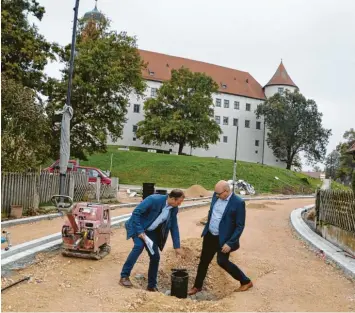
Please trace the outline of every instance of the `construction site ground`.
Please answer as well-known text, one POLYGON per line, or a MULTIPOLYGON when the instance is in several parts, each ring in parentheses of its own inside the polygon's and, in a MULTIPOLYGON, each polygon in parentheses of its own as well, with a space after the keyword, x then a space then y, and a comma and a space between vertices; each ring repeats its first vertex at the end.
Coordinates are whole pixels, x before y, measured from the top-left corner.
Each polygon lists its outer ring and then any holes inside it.
MULTIPOLYGON (((241 238, 241 246, 239 250, 231 254, 231 260, 240 266, 253 281, 254 287, 246 292, 236 293, 239 283, 235 281, 216 264, 216 258, 211 263, 204 287, 204 292, 213 300, 205 301, 186 299, 178 299, 159 292, 154 293, 145 291, 149 258, 145 250, 133 270, 131 278, 135 288, 127 289, 118 284, 123 263, 132 247, 132 240, 126 240, 125 228, 114 229, 111 241, 112 251, 104 260, 96 261, 63 257, 58 251, 38 255, 36 263, 24 269, 16 271, 9 277, 2 279, 2 286, 25 276, 31 276, 30 280, 6 290, 2 293, 2 311, 165 311, 331 311, 355 311, 355 283, 347 278, 341 271, 326 263, 322 257, 308 248, 304 242, 297 238, 289 222, 290 214, 293 209, 314 203, 314 199, 299 199, 275 201, 255 201, 247 203, 247 217, 245 230, 241 238), (136 279, 137 274, 143 274, 144 278, 136 279)), ((175 256, 170 237, 161 256, 158 287, 162 292, 169 288, 171 268, 187 268, 189 272, 189 288, 192 286, 198 264, 202 241, 200 237, 203 227, 200 222, 206 218, 209 206, 179 212, 178 216, 182 246, 186 254, 185 258, 180 259, 175 256)), ((60 220, 52 220, 59 225, 52 225, 53 232, 60 231, 60 220)), ((120 209, 112 212, 124 214, 124 210, 120 209)))

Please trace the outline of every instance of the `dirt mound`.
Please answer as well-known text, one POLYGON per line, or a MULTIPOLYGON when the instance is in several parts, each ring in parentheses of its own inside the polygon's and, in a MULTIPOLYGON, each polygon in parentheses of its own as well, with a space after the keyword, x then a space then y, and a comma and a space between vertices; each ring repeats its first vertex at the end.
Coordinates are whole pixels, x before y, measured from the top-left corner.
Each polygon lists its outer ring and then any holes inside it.
POLYGON ((208 216, 207 216, 203 218, 195 224, 198 226, 202 226, 206 225, 208 220, 208 216))
POLYGON ((263 202, 263 204, 268 205, 281 205, 281 203, 279 203, 271 201, 265 201, 267 202, 263 202))
POLYGON ((212 196, 213 193, 207 190, 203 187, 199 185, 193 185, 186 189, 185 192, 185 196, 188 197, 203 197, 212 196))
MULTIPOLYGON (((197 268, 199 263, 202 246, 202 239, 190 239, 182 241, 181 245, 185 254, 185 258, 177 257, 174 250, 170 249, 165 252, 163 256, 164 258, 162 264, 159 269, 158 276, 158 288, 161 293, 165 294, 169 294, 171 286, 171 277, 172 269, 186 269, 189 275, 188 289, 192 289, 197 272, 197 268)), ((222 269, 218 265, 215 257, 210 266, 204 284, 203 291, 190 300, 205 301, 215 301, 223 298, 232 293, 238 286, 232 278, 222 269)), ((140 286, 140 288, 145 289, 147 283, 146 274, 141 275, 141 277, 135 277, 135 284, 140 286), (140 279, 142 283, 138 283, 140 279)), ((145 261, 149 262, 148 259, 145 261)), ((176 299, 175 297, 171 299, 176 299)))
POLYGON ((263 203, 247 203, 247 208, 250 209, 254 209, 270 211, 274 211, 275 209, 269 207, 263 203))

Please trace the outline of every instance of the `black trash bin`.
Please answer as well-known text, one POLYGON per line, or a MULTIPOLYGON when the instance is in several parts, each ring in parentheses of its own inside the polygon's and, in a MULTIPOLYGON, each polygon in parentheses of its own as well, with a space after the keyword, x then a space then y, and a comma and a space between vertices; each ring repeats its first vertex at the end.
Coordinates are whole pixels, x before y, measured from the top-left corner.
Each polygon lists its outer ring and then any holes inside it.
POLYGON ((165 189, 156 189, 155 192, 157 194, 163 195, 167 195, 167 190, 165 189))
POLYGON ((188 284, 188 277, 189 277, 188 273, 186 269, 172 269, 171 280, 171 296, 174 296, 178 298, 187 298, 188 284))
POLYGON ((144 199, 150 195, 154 194, 155 192, 155 183, 143 183, 143 199, 144 199))

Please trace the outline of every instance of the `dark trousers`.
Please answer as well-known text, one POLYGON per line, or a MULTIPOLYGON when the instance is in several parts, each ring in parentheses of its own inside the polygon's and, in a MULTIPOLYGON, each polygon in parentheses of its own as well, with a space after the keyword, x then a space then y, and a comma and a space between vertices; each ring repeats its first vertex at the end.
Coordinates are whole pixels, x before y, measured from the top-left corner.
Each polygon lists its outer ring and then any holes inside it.
POLYGON ((157 279, 160 257, 159 250, 157 244, 159 235, 158 231, 154 230, 155 231, 147 231, 145 234, 153 241, 154 245, 153 244, 154 255, 151 255, 143 240, 141 238, 137 237, 132 238, 134 243, 134 246, 127 259, 122 269, 121 273, 121 277, 129 277, 134 266, 142 252, 145 247, 150 258, 148 273, 148 288, 155 288, 157 285, 157 279))
POLYGON ((204 279, 205 279, 207 273, 208 267, 212 260, 215 254, 217 253, 217 264, 221 267, 226 271, 235 279, 239 281, 242 285, 246 284, 250 282, 250 280, 236 265, 229 261, 230 253, 222 253, 221 248, 219 244, 219 236, 214 236, 209 231, 203 239, 203 243, 202 250, 198 267, 197 275, 195 281, 194 287, 198 288, 202 288, 204 279))

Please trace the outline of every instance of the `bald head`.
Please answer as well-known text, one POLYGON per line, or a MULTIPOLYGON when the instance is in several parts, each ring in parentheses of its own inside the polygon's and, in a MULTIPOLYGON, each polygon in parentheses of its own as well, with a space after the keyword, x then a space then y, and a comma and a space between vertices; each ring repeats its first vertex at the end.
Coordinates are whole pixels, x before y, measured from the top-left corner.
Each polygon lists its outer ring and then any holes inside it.
POLYGON ((218 197, 223 200, 224 199, 225 199, 230 195, 231 191, 230 187, 227 181, 223 180, 221 180, 215 185, 215 189, 214 189, 218 197))

